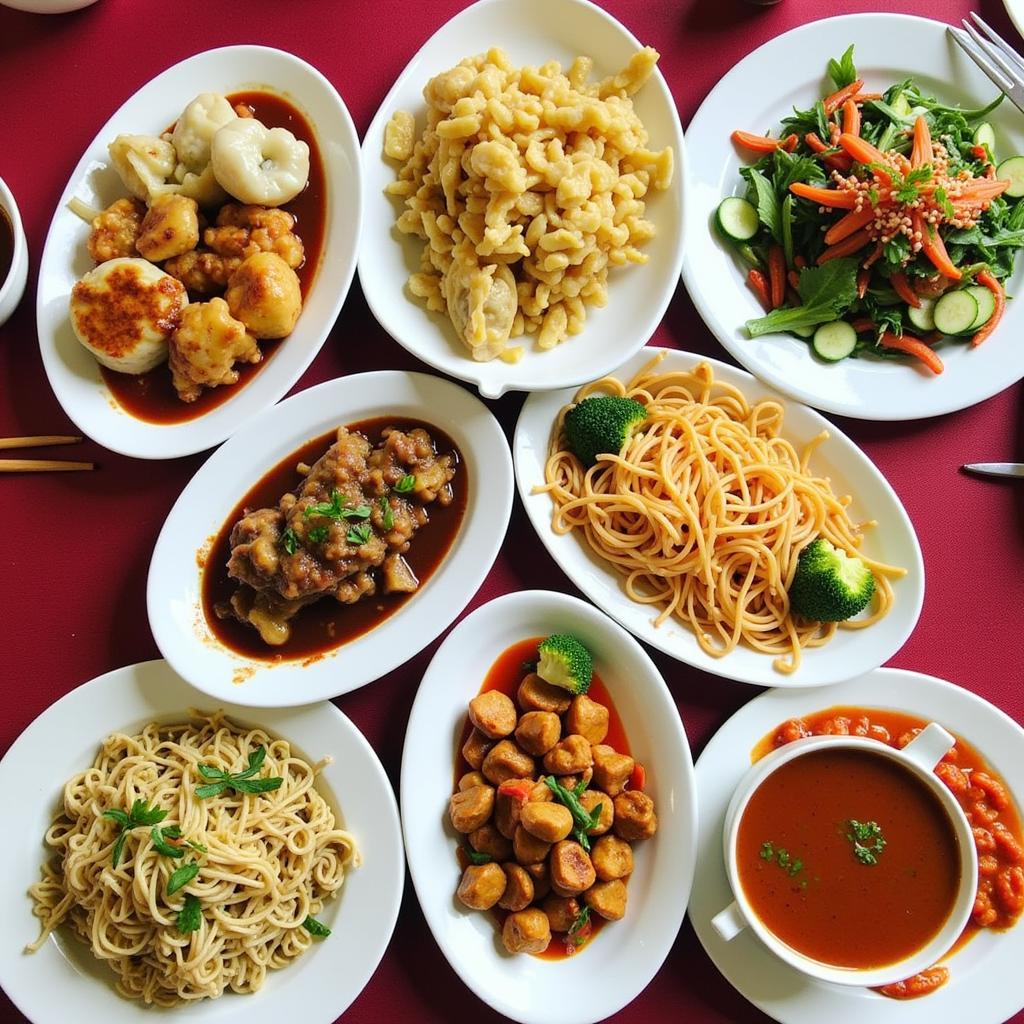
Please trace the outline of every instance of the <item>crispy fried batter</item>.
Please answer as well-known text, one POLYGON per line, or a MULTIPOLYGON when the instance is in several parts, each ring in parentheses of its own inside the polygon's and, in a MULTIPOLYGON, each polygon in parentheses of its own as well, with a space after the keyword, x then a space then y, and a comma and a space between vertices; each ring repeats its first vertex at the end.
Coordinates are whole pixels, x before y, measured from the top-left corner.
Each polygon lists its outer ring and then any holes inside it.
POLYGON ((298 268, 304 260, 304 249, 302 241, 294 231, 294 218, 284 210, 259 206, 228 203, 223 206, 218 213, 215 227, 209 227, 204 232, 204 243, 211 250, 223 256, 246 258, 261 251, 272 252, 279 256, 293 269, 298 268))
POLYGON ((212 295, 223 291, 226 287, 229 279, 243 262, 240 257, 228 257, 209 251, 196 249, 165 261, 164 270, 184 284, 189 292, 204 295, 212 295))
POLYGON ((92 229, 87 243, 90 256, 98 264, 114 258, 136 256, 136 243, 146 211, 145 204, 138 199, 126 197, 116 201, 92 220, 92 229))
POLYGON ((142 222, 141 231, 136 241, 139 254, 153 262, 158 262, 178 256, 195 248, 199 240, 198 206, 195 200, 184 196, 172 194, 161 194, 154 198, 142 222))
POLYGON ((245 326, 231 316, 226 302, 220 298, 214 298, 207 302, 190 304, 183 312, 180 324, 169 342, 169 362, 174 386, 179 398, 187 403, 196 400, 204 388, 236 383, 239 375, 233 367, 236 362, 258 363, 262 357, 256 339, 246 331, 245 326))

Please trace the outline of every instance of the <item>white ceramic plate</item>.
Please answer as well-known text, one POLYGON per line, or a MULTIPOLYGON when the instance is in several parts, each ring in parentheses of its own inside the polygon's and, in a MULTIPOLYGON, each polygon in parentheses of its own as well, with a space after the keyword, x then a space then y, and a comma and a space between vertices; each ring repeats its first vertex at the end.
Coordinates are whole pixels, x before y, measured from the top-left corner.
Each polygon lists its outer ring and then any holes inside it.
POLYGON ((329 1024, 345 1011, 369 980, 385 952, 397 918, 404 884, 404 861, 397 808, 391 786, 375 753, 357 728, 329 702, 301 709, 254 712, 224 701, 206 702, 161 660, 118 669, 82 685, 49 707, 25 730, 0 763, 8 835, 0 850, 0 867, 6 880, 0 905, 4 927, 0 931, 0 986, 33 1024, 61 1024, 73 1020, 134 1024, 148 1015, 203 1024, 277 1024, 293 1018, 299 1006, 304 1024, 329 1024), (320 775, 322 789, 346 827, 355 835, 364 863, 347 876, 339 897, 328 902, 321 917, 333 934, 283 970, 269 972, 264 987, 252 996, 231 994, 170 1010, 149 1010, 116 994, 113 974, 80 943, 59 929, 34 956, 22 952, 39 931, 26 890, 38 879, 46 853, 42 838, 60 801, 66 779, 90 766, 103 739, 113 731, 135 731, 151 721, 182 721, 195 706, 208 711, 222 709, 235 721, 284 738, 311 761, 330 754, 335 759, 320 775))
MULTIPOLYGON (((811 464, 819 475, 830 477, 835 493, 853 495, 850 514, 853 521, 877 520, 878 526, 867 531, 863 549, 879 561, 908 568, 908 576, 894 582, 896 604, 885 618, 867 630, 840 630, 826 646, 804 650, 800 669, 790 675, 782 675, 772 667, 772 657, 741 646, 722 658, 712 658, 699 647, 692 632, 676 619, 654 627, 655 611, 630 600, 623 589, 623 576, 595 556, 575 533, 557 535, 551 530, 552 503, 547 494, 532 494, 533 488, 543 482, 549 442, 559 411, 575 397, 572 390, 531 395, 522 408, 513 444, 518 489, 528 515, 538 535, 565 573, 592 601, 646 643, 679 660, 716 675, 759 685, 793 687, 821 685, 847 679, 882 664, 902 647, 917 622, 924 596, 924 566, 916 533, 899 499, 880 472, 854 443, 820 415, 782 396, 735 367, 692 354, 667 349, 663 370, 688 370, 704 360, 712 365, 716 378, 740 388, 751 402, 770 397, 785 403, 784 435, 799 449, 826 429, 830 436, 815 452, 811 464)), ((622 381, 631 378, 659 349, 646 347, 613 373, 622 381)))
MULTIPOLYGON (((735 128, 777 132, 779 122, 794 106, 803 109, 828 91, 825 63, 854 43, 856 65, 868 88, 881 90, 909 76, 938 98, 967 107, 983 106, 993 99, 997 90, 947 36, 945 23, 906 15, 870 13, 847 15, 808 23, 764 44, 729 71, 704 101, 687 130, 691 154, 690 232, 683 276, 701 317, 726 349, 750 371, 787 394, 828 412, 865 419, 904 420, 933 416, 964 408, 986 399, 1024 377, 1024 348, 1016 342, 1024 327, 1024 308, 1010 302, 1003 323, 987 342, 975 350, 965 343, 947 342, 939 348, 946 370, 939 377, 911 362, 853 357, 830 365, 813 356, 807 343, 786 333, 748 339, 744 321, 763 314, 737 260, 713 228, 713 215, 724 196, 741 193, 739 169, 745 162, 729 138, 735 128)), ((988 117, 995 127, 998 153, 1007 156, 1024 151, 1024 138, 1019 113, 1006 101, 988 117)), ((1024 275, 1023 259, 1006 287, 1009 294, 1018 294, 1024 275)))
MULTIPOLYGON (((1020 35, 1024 36, 1024 2, 1021 0, 1003 0, 1006 11, 1015 28, 1020 35)), ((1019 49, 1019 44, 1011 38, 1009 41, 1012 45, 1019 49)))
POLYGON ((182 492, 164 524, 152 556, 147 591, 149 622, 160 651, 188 682, 219 701, 229 699, 251 706, 294 706, 348 692, 386 674, 431 643, 468 603, 493 564, 508 525, 513 492, 511 459, 503 431, 480 400, 457 385, 426 374, 380 371, 338 379, 313 387, 266 411, 211 456, 182 492), (403 607, 368 632, 306 664, 301 660, 273 662, 249 659, 224 647, 209 629, 201 608, 201 574, 196 552, 219 530, 238 501, 263 475, 307 441, 343 424, 392 415, 422 420, 447 432, 463 454, 461 486, 469 489, 463 524, 442 564, 403 607))
POLYGON ((329 81, 311 65, 284 51, 255 46, 233 46, 197 54, 161 73, 126 102, 101 129, 77 165, 56 207, 40 265, 37 304, 38 334, 43 361, 51 386, 65 411, 83 432, 110 450, 135 457, 157 459, 178 457, 210 448, 234 433, 245 420, 282 398, 318 353, 335 321, 353 278, 362 218, 358 137, 345 104, 329 81), (154 133, 174 121, 188 102, 200 91, 236 92, 248 87, 269 87, 285 95, 305 113, 316 131, 328 184, 325 232, 320 266, 293 334, 279 346, 265 366, 231 398, 198 418, 175 424, 150 423, 135 418, 118 404, 103 381, 97 361, 77 342, 67 314, 72 285, 93 266, 85 245, 90 227, 66 207, 73 196, 101 208, 127 193, 108 160, 107 143, 120 133, 154 133))
POLYGON ((603 310, 588 306, 585 330, 547 353, 536 349, 533 335, 521 339, 526 349, 519 363, 475 362, 444 316, 429 312, 405 287, 409 274, 419 269, 421 241, 397 231, 394 220, 404 207, 383 191, 395 178, 396 164, 383 157, 384 127, 397 109, 414 113, 419 133, 424 127, 423 87, 433 76, 493 46, 503 47, 515 63, 538 65, 556 58, 566 69, 580 53, 594 57, 594 78, 618 72, 641 45, 657 40, 638 40, 608 13, 586 0, 482 0, 455 16, 431 37, 402 73, 382 103, 363 141, 364 204, 366 223, 359 263, 360 282, 370 307, 381 325, 413 355, 443 372, 475 384, 486 398, 494 398, 509 390, 540 390, 568 386, 601 376, 646 342, 658 325, 675 290, 682 261, 685 167, 683 136, 675 103, 659 70, 633 99, 655 148, 672 145, 677 167, 670 190, 649 194, 648 214, 659 234, 643 248, 650 258, 646 265, 613 270, 608 277, 608 304, 603 310))
POLYGON ((732 900, 721 853, 725 810, 739 780, 750 765, 750 751, 763 736, 784 720, 838 705, 890 708, 935 720, 974 745, 1009 786, 1019 806, 1024 795, 1024 730, 1009 717, 981 698, 953 684, 915 672, 881 668, 835 687, 796 691, 773 690, 744 705, 713 737, 697 762, 700 831, 697 873, 689 908, 690 919, 703 946, 719 970, 738 991, 767 1014, 784 1024, 859 1024, 933 1024, 937 1022, 970 1021, 974 1024, 1002 1024, 1024 1006, 1024 990, 1018 981, 1024 949, 1024 928, 1020 923, 1004 933, 982 932, 946 961, 952 973, 949 983, 927 997, 905 1001, 890 1000, 868 989, 833 985, 810 979, 777 959, 748 931, 727 943, 711 928, 710 919, 732 900))
POLYGON ((648 655, 628 634, 584 601, 552 592, 528 591, 502 596, 474 611, 444 640, 422 680, 410 716, 403 753, 401 784, 402 818, 411 877, 429 926, 445 957, 469 988, 497 1011, 523 1024, 590 1024, 613 1014, 637 996, 655 975, 670 950, 682 920, 694 872, 695 796, 691 756, 683 728, 667 686, 648 655), (460 875, 456 859, 456 835, 445 822, 455 760, 468 706, 495 660, 513 643, 554 632, 572 632, 586 644, 619 714, 633 754, 646 768, 660 828, 654 838, 635 847, 635 869, 628 886, 629 901, 625 919, 610 924, 575 957, 558 961, 506 954, 492 916, 467 910, 454 898, 460 875))

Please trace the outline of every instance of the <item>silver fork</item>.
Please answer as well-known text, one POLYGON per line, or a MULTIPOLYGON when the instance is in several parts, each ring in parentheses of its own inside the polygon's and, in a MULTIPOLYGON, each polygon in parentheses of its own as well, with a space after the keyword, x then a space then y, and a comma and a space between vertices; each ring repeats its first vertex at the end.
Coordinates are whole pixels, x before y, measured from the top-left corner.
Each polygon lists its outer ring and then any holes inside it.
POLYGON ((1009 99, 1020 110, 1024 111, 1024 58, 1019 54, 977 14, 972 12, 973 24, 964 18, 962 22, 964 28, 947 27, 947 32, 972 60, 1009 99))

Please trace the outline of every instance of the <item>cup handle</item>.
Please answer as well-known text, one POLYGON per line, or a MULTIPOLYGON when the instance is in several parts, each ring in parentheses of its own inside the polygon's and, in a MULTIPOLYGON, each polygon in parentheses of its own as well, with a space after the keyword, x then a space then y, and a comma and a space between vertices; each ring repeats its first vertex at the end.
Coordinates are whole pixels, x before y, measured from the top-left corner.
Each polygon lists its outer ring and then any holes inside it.
POLYGON ((903 753, 915 764, 920 768, 926 771, 931 771, 955 744, 956 740, 950 733, 937 723, 931 722, 903 749, 903 753))
POLYGON ((734 901, 727 907, 716 915, 711 922, 712 926, 725 941, 730 941, 737 935, 748 927, 748 922, 737 902, 734 901))

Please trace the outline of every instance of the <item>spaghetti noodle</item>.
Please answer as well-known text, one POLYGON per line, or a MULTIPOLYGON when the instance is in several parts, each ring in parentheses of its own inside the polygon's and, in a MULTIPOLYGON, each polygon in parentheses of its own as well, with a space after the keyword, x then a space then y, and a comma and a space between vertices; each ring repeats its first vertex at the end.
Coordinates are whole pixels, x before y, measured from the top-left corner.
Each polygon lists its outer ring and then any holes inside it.
POLYGON ((162 1006, 220 996, 227 989, 246 993, 260 989, 267 971, 285 966, 313 942, 308 921, 343 884, 346 870, 359 862, 352 835, 337 827, 332 810, 314 784, 326 760, 313 765, 292 753, 288 742, 232 725, 220 713, 175 725, 148 724, 139 735, 113 734, 104 741, 92 767, 66 782, 62 810, 46 833, 46 842, 58 855, 43 868, 43 879, 29 889, 43 930, 27 950, 36 951, 56 927, 65 922, 117 975, 120 994, 162 1006), (259 775, 282 781, 274 790, 250 794, 227 787, 204 798, 195 791, 209 781, 199 770, 200 764, 223 772, 243 773, 258 748, 266 748, 259 775), (106 812, 134 811, 138 800, 145 802, 150 823, 162 811, 158 829, 133 825, 114 854, 122 828, 106 812), (190 862, 199 866, 195 877, 177 889, 170 877, 190 862), (186 853, 167 856, 165 832, 186 853), (189 926, 183 925, 181 915, 190 901, 194 912, 189 926))
POLYGON ((862 558, 876 576, 876 594, 867 616, 839 624, 844 628, 861 629, 881 619, 893 604, 892 580, 906 571, 867 558, 859 552, 865 524, 852 523, 846 510, 851 498, 835 496, 828 480, 813 475, 808 465, 815 448, 828 436, 824 431, 800 452, 781 435, 784 408, 770 399, 751 405, 737 388, 714 379, 712 368, 703 362, 691 371, 656 371, 663 354, 645 365, 628 384, 609 376, 579 390, 576 401, 596 393, 631 397, 647 406, 648 417, 620 454, 604 454, 588 470, 566 446, 563 425, 566 409, 558 418, 541 488, 554 500, 553 529, 561 535, 580 529, 591 549, 625 576, 625 590, 633 601, 659 607, 656 626, 673 616, 692 627, 702 651, 713 657, 724 656, 741 644, 773 656, 776 670, 789 674, 799 668, 802 650, 829 642, 838 624, 805 621, 790 613, 788 594, 801 550, 820 535, 845 552, 862 558))

